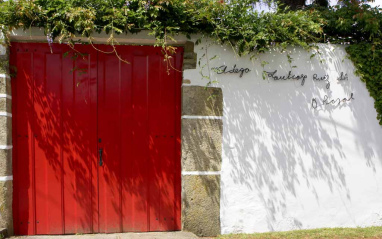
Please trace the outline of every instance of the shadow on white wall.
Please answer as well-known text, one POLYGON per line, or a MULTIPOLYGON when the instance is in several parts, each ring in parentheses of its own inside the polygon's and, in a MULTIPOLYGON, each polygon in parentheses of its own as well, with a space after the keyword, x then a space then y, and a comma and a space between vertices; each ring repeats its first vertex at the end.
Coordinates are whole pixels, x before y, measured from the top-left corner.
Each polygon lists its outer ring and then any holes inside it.
MULTIPOLYGON (((209 56, 217 54, 220 58, 210 63, 211 67, 224 65, 250 68, 251 72, 241 78, 236 74, 213 75, 220 82, 215 86, 223 88, 224 106, 222 186, 221 211, 222 233, 256 232, 324 227, 382 225, 382 127, 378 124, 374 103, 362 81, 354 75, 354 66, 346 57, 344 46, 320 45, 322 55, 310 59, 311 53, 301 49, 288 48, 287 52, 293 59, 292 64, 288 63, 286 53, 273 52, 262 55, 252 63, 248 58, 235 58, 231 51, 218 46, 209 47, 209 56), (261 61, 270 62, 263 69, 270 72, 277 70, 277 75, 287 75, 290 70, 295 74, 307 74, 305 85, 301 86, 301 81, 262 79, 261 61), (314 97, 319 104, 326 95, 329 99, 348 98, 353 94, 354 99, 337 105, 322 105, 313 110, 311 103, 314 97), (329 75, 330 89, 326 89, 327 82, 312 80, 313 74, 320 76, 329 75), (337 80, 341 72, 348 75, 348 80, 337 80)), ((194 79, 193 84, 203 84, 195 71, 190 73, 194 79)))

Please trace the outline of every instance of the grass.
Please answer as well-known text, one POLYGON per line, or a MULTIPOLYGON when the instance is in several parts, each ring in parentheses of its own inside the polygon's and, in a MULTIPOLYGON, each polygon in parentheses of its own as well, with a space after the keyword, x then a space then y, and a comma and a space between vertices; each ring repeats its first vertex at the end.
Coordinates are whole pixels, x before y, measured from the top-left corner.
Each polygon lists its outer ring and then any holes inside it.
POLYGON ((217 239, 279 239, 283 238, 290 239, 307 239, 330 238, 336 239, 349 238, 382 238, 382 227, 366 227, 364 228, 329 228, 306 230, 300 230, 284 232, 257 233, 251 234, 231 234, 218 236, 217 239))

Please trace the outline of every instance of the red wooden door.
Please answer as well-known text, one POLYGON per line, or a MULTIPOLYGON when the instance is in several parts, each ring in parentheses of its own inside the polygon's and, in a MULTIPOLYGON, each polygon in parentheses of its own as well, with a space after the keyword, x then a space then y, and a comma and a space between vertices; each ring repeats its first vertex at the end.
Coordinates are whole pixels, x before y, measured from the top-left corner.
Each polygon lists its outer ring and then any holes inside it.
POLYGON ((17 77, 12 79, 13 100, 13 124, 14 154, 13 159, 14 167, 14 226, 16 234, 45 234, 88 233, 92 232, 93 220, 98 219, 94 215, 97 211, 96 196, 97 182, 95 177, 97 168, 97 145, 94 140, 97 136, 96 114, 97 110, 96 98, 97 80, 96 74, 97 54, 89 47, 81 46, 77 47, 84 55, 75 60, 73 54, 64 59, 63 54, 69 47, 57 45, 52 45, 52 52, 47 44, 28 44, 12 43, 11 63, 17 70, 17 77))
MULTIPOLYGON (((127 64, 118 60, 115 56, 99 53, 92 46, 76 45, 76 52, 64 45, 31 44, 13 43, 11 50, 11 63, 17 71, 17 76, 12 79, 13 108, 14 170, 14 223, 15 233, 24 235, 41 234, 63 234, 109 232, 180 230, 180 74, 173 69, 170 75, 166 75, 160 51, 152 47, 118 47, 118 53, 132 64, 127 64), (100 149, 102 149, 102 165, 100 165, 100 149)), ((172 62, 179 70, 181 64, 181 56, 179 52, 172 62)))

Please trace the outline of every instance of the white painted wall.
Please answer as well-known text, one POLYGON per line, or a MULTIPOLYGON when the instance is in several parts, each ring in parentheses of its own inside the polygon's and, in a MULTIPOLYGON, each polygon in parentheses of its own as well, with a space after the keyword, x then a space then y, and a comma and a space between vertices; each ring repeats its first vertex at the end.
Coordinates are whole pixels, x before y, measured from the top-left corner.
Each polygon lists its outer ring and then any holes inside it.
MULTIPOLYGON (((364 83, 354 74, 354 67, 350 60, 346 59, 346 53, 343 46, 335 45, 321 45, 322 57, 326 61, 321 64, 318 57, 310 59, 311 53, 301 49, 288 49, 297 68, 292 69, 294 73, 308 75, 304 86, 295 80, 277 81, 272 79, 262 80, 261 60, 271 62, 264 69, 285 74, 291 69, 285 53, 273 52, 261 55, 261 59, 251 61, 249 57, 237 58, 230 48, 215 45, 209 47, 207 52, 209 57, 220 56, 210 62, 210 68, 225 64, 231 67, 236 64, 240 67, 249 67, 252 71, 241 78, 235 74, 218 75, 211 73, 212 78, 219 81, 215 86, 222 88, 224 97, 223 138, 223 162, 221 176, 221 219, 222 233, 244 233, 328 227, 346 227, 382 225, 382 128, 377 122, 374 101, 369 95, 364 83), (311 108, 311 101, 314 96, 320 99, 327 95, 334 99, 348 97, 354 92, 354 100, 338 106, 322 106, 315 110, 311 108), (325 82, 315 82, 311 79, 314 73, 321 75, 329 74, 331 86, 327 91, 325 82), (337 81, 340 72, 348 73, 348 81, 337 81)), ((190 79, 193 85, 206 85, 207 80, 200 78, 199 69, 184 71, 184 79, 190 79)), ((200 45, 195 48, 199 57, 205 53, 204 45, 200 45)))

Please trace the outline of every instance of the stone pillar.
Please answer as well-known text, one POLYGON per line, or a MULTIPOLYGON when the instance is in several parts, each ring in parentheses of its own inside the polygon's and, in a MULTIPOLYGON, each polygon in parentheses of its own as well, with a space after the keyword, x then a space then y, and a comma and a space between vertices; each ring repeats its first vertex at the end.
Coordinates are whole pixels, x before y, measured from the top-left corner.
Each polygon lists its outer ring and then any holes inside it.
POLYGON ((11 103, 12 100, 11 95, 11 89, 9 73, 9 47, 5 45, 0 45, 0 230, 0 234, 5 234, 12 235, 13 233, 12 197, 13 184, 12 182, 13 178, 12 173, 12 116, 11 112, 12 108, 11 103))
POLYGON ((220 224, 220 177, 222 154, 222 136, 223 124, 222 120, 223 110, 223 101, 222 90, 218 88, 187 85, 188 80, 184 80, 182 91, 182 226, 183 230, 192 232, 199 236, 215 236, 221 233, 220 224))

